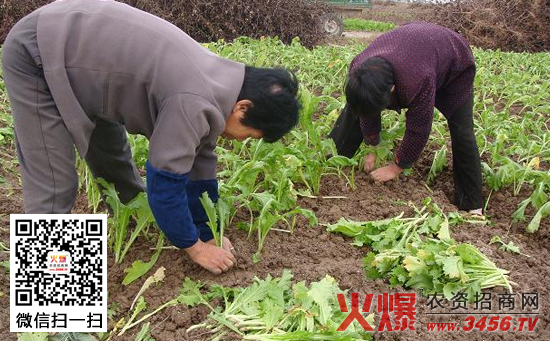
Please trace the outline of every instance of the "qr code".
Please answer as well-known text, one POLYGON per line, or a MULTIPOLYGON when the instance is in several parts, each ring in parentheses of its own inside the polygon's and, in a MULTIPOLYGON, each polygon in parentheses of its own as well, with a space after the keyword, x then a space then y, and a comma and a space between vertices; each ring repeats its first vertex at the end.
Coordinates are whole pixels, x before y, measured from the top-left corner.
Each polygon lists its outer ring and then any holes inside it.
MULTIPOLYGON (((48 215, 42 214, 38 215, 11 215, 10 234, 11 253, 10 262, 10 289, 11 323, 16 316, 30 316, 31 323, 21 330, 22 321, 16 324, 16 331, 45 331, 36 323, 32 323, 34 313, 45 321, 44 314, 55 313, 55 318, 61 311, 70 317, 69 321, 86 321, 86 315, 90 320, 90 314, 99 311, 106 311, 107 280, 106 275, 106 242, 107 228, 106 215, 48 215), (76 318, 80 314, 83 318, 76 318)), ((57 326, 44 323, 41 325, 51 331, 56 331, 57 326)), ((86 329, 83 324, 78 331, 86 329)))

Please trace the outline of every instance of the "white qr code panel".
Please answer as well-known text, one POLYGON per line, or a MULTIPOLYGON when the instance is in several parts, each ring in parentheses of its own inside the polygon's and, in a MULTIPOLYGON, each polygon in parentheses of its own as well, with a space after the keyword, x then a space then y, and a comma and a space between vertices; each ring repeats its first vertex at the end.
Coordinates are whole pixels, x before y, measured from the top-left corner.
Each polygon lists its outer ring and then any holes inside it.
POLYGON ((107 328, 107 216, 103 214, 12 214, 10 220, 10 332, 105 332, 107 328))

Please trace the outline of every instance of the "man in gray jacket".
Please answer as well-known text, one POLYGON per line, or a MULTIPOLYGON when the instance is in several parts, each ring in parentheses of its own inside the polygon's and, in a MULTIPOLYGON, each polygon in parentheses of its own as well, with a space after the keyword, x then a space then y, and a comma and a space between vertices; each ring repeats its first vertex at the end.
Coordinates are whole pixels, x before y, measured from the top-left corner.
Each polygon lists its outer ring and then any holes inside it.
POLYGON ((26 213, 69 213, 74 203, 78 184, 74 146, 86 161, 95 176, 114 183, 122 202, 128 202, 145 188, 133 162, 125 132, 145 135, 149 140, 149 159, 147 165, 147 190, 149 203, 159 226, 173 244, 185 250, 196 263, 215 273, 226 271, 235 263, 231 243, 225 238, 223 248, 215 247, 199 197, 206 190, 213 200, 217 200, 216 164, 215 145, 219 134, 234 139, 263 138, 269 142, 277 141, 296 124, 298 119, 297 82, 291 73, 282 69, 259 69, 221 58, 204 48, 175 26, 157 17, 123 4, 112 1, 71 0, 54 2, 39 9, 17 23, 7 37, 1 53, 4 78, 13 114, 26 213))

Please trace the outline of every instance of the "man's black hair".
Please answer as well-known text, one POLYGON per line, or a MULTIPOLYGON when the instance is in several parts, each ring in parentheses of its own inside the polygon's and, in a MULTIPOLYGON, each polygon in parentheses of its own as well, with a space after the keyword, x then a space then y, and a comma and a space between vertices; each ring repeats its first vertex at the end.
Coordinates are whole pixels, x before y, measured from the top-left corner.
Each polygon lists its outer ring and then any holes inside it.
POLYGON ((250 100, 253 104, 246 112, 241 121, 242 124, 259 130, 263 132, 263 139, 268 142, 274 142, 278 140, 295 126, 298 121, 298 114, 300 107, 297 97, 298 85, 298 81, 292 72, 281 68, 259 68, 246 66, 245 71, 244 82, 238 100, 250 100))
POLYGON ((386 108, 390 105, 392 87, 395 83, 393 70, 390 64, 382 58, 373 57, 366 60, 353 71, 349 75, 345 87, 345 92, 347 101, 353 113, 357 115, 370 115, 375 114, 386 108))

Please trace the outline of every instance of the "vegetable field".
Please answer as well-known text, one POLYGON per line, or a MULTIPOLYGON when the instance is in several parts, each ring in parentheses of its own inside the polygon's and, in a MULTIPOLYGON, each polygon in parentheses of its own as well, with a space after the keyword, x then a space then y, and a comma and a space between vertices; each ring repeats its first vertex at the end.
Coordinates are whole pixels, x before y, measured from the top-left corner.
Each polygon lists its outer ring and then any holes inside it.
POLYGON ((357 18, 345 18, 344 21, 344 26, 346 31, 365 31, 384 32, 388 31, 396 27, 396 25, 392 23, 361 19, 357 18))
MULTIPOLYGON (((243 142, 218 140, 220 200, 216 205, 202 197, 209 221, 219 236, 228 236, 238 252, 236 268, 218 277, 194 265, 183 251, 170 247, 157 228, 144 195, 125 205, 120 203, 112 186, 104 182, 106 203, 101 201, 101 193, 84 162, 78 161, 81 188, 75 213, 105 212, 110 205, 109 226, 109 332, 99 335, 62 335, 69 339, 130 340, 421 340, 549 340, 550 238, 550 54, 507 53, 474 49, 476 59, 475 104, 476 134, 483 164, 486 219, 469 216, 451 204, 453 185, 450 140, 445 118, 436 111, 431 138, 419 162, 396 181, 384 184, 374 183, 362 170, 362 160, 368 149, 363 147, 353 159, 337 156, 332 142, 326 137, 345 102, 342 89, 350 60, 365 47, 356 43, 321 46, 308 51, 296 39, 288 46, 275 39, 239 39, 230 44, 222 41, 206 45, 211 51, 231 59, 257 66, 280 65, 294 70, 300 82, 302 109, 299 126, 277 144, 248 140, 243 142), (481 292, 497 294, 512 293, 539 293, 539 323, 535 332, 480 333, 470 332, 427 333, 425 322, 448 322, 448 316, 429 317, 426 294, 441 293, 447 300, 462 292, 470 301, 481 292), (416 331, 366 333, 356 322, 344 332, 335 331, 345 317, 338 304, 337 293, 357 292, 361 295, 404 292, 418 292, 416 331)), ((9 292, 8 259, 10 213, 23 213, 21 190, 11 118, 4 86, 0 81, 0 266, 0 321, 8 321, 9 292)), ((376 150, 378 162, 391 161, 395 145, 404 132, 404 114, 384 112, 381 147, 376 150)), ((133 136, 131 142, 136 163, 143 171, 147 155, 147 140, 133 136)), ((46 340, 47 335, 19 335, 25 340, 46 340)), ((373 309, 367 319, 378 326, 380 315, 373 309)), ((1 329, 0 340, 12 340, 17 336, 1 329)))

